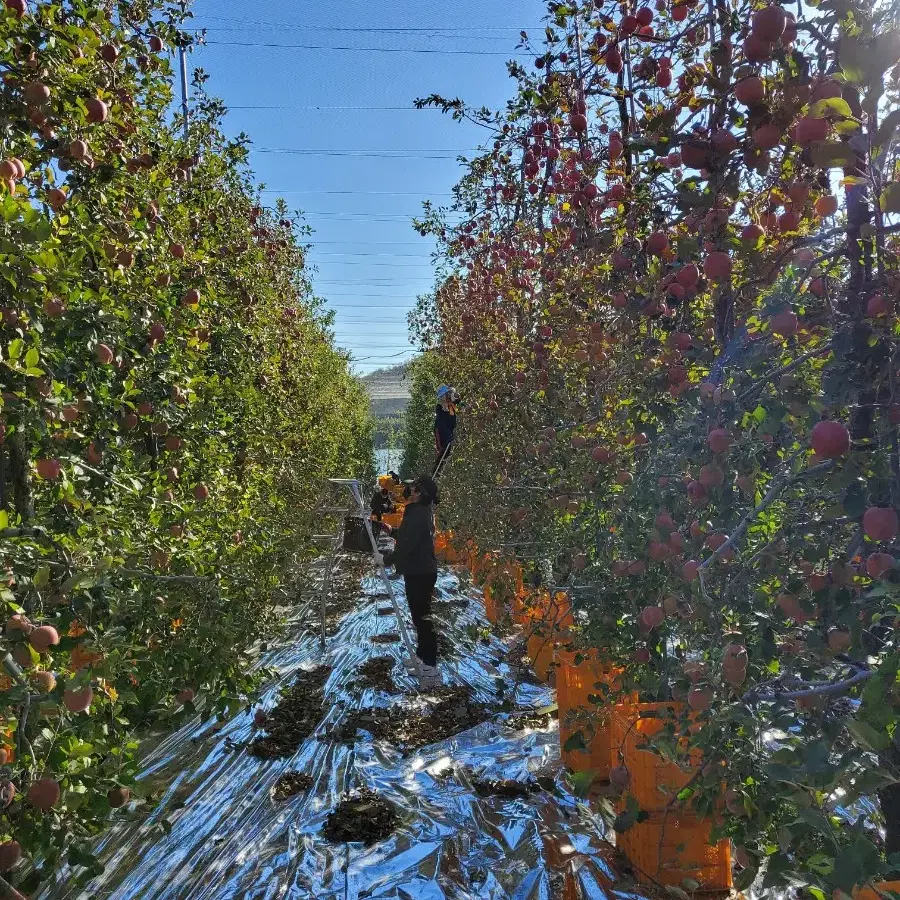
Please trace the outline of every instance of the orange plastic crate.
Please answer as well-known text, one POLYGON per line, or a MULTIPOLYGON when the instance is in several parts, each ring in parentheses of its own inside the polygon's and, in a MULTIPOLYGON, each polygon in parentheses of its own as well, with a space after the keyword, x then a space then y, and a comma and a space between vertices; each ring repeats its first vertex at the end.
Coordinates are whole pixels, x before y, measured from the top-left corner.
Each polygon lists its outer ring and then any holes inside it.
POLYGON ((530 601, 530 593, 523 588, 516 591, 512 601, 511 617, 516 624, 524 624, 527 620, 527 605, 530 601))
POLYGON ((652 816, 643 822, 635 824, 625 832, 616 835, 616 844, 632 865, 640 881, 680 887, 687 878, 695 882, 705 891, 724 891, 730 889, 732 882, 731 852, 730 841, 726 839, 710 845, 712 821, 691 816, 670 814, 652 816))
POLYGON ((403 509, 399 509, 394 512, 388 513, 384 513, 382 516, 382 520, 393 529, 399 528, 402 522, 403 516, 403 509))
POLYGON ((890 881, 888 882, 879 882, 870 887, 863 887, 856 895, 855 900, 882 900, 882 894, 879 892, 900 894, 900 881, 890 881))
POLYGON ((554 659, 557 643, 554 637, 537 634, 532 634, 527 640, 527 651, 532 663, 532 667, 538 679, 545 683, 549 681, 551 669, 554 659))
POLYGON ((536 632, 542 630, 548 633, 559 632, 569 628, 574 624, 574 620, 570 601, 568 595, 563 592, 557 592, 552 596, 547 592, 541 591, 531 595, 531 604, 525 604, 523 612, 526 620, 536 632))
POLYGON ((593 651, 578 652, 557 650, 556 655, 556 683, 561 757, 566 765, 575 771, 594 772, 599 780, 608 779, 611 764, 610 707, 590 702, 589 695, 602 696, 604 684, 615 690, 617 677, 622 671, 600 662, 593 651), (571 736, 579 732, 582 734, 587 750, 566 750, 565 745, 571 736))
MULTIPOLYGON (((651 737, 659 733, 668 722, 675 722, 683 710, 683 703, 640 703, 617 707, 612 714, 611 731, 612 765, 618 765, 620 760, 630 772, 630 791, 644 811, 660 812, 666 809, 675 796, 694 778, 702 764, 702 752, 693 748, 681 761, 684 766, 666 759, 647 748, 651 737)), ((687 739, 679 739, 679 744, 686 751, 687 739)))
POLYGON ((496 624, 499 620, 499 612, 494 592, 490 585, 486 585, 483 591, 483 598, 486 618, 492 623, 496 624))

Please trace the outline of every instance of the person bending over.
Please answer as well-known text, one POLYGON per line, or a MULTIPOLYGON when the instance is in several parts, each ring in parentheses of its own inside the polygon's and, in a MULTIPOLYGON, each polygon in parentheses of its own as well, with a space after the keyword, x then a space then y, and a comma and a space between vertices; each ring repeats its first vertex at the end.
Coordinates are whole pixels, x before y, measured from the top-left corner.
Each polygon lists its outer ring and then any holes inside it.
POLYGON ((370 507, 372 514, 376 521, 381 522, 383 514, 394 512, 394 502, 387 487, 384 487, 374 493, 371 502, 370 507))

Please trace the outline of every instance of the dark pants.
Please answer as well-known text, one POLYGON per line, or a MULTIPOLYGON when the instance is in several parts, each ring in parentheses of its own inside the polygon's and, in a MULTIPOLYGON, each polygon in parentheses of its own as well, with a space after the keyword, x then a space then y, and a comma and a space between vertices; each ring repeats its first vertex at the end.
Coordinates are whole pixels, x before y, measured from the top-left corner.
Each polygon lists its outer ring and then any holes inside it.
POLYGON ((416 655, 425 665, 435 666, 437 662, 437 638, 432 618, 432 597, 437 578, 436 572, 429 574, 406 574, 404 578, 407 602, 417 634, 417 644, 416 655))

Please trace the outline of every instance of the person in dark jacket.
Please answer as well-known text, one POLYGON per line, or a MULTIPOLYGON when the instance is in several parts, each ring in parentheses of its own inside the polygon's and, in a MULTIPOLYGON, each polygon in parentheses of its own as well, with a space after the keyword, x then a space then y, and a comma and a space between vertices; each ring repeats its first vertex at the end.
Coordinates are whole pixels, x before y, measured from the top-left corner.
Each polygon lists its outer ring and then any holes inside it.
POLYGON ((459 402, 459 396, 452 387, 442 386, 438 391, 438 402, 435 409, 434 433, 435 437, 436 461, 431 477, 436 478, 450 452, 454 437, 457 419, 457 406, 459 402))
POLYGON ((370 506, 372 514, 376 521, 381 522, 383 514, 394 512, 394 503, 389 491, 386 487, 375 492, 372 498, 370 506))
POLYGON ((411 661, 411 668, 418 671, 420 687, 425 690, 437 687, 442 683, 437 667, 437 638, 432 617, 432 598, 437 579, 437 562, 434 547, 435 524, 433 507, 438 503, 438 488, 432 478, 422 474, 411 485, 409 502, 405 509, 403 519, 395 535, 395 550, 384 555, 385 562, 394 566, 404 579, 407 601, 417 634, 416 659, 411 661))

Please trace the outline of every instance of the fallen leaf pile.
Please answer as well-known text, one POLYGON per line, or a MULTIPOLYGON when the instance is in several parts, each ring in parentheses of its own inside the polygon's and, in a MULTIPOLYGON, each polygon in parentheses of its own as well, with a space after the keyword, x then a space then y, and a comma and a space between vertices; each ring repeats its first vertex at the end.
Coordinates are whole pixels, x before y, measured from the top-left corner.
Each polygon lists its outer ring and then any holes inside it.
POLYGON ((267 733, 252 742, 249 749, 252 754, 264 758, 275 758, 293 755, 305 739, 313 733, 324 715, 324 693, 325 683, 331 671, 330 667, 324 666, 302 673, 285 693, 276 708, 269 713, 265 727, 267 733))

